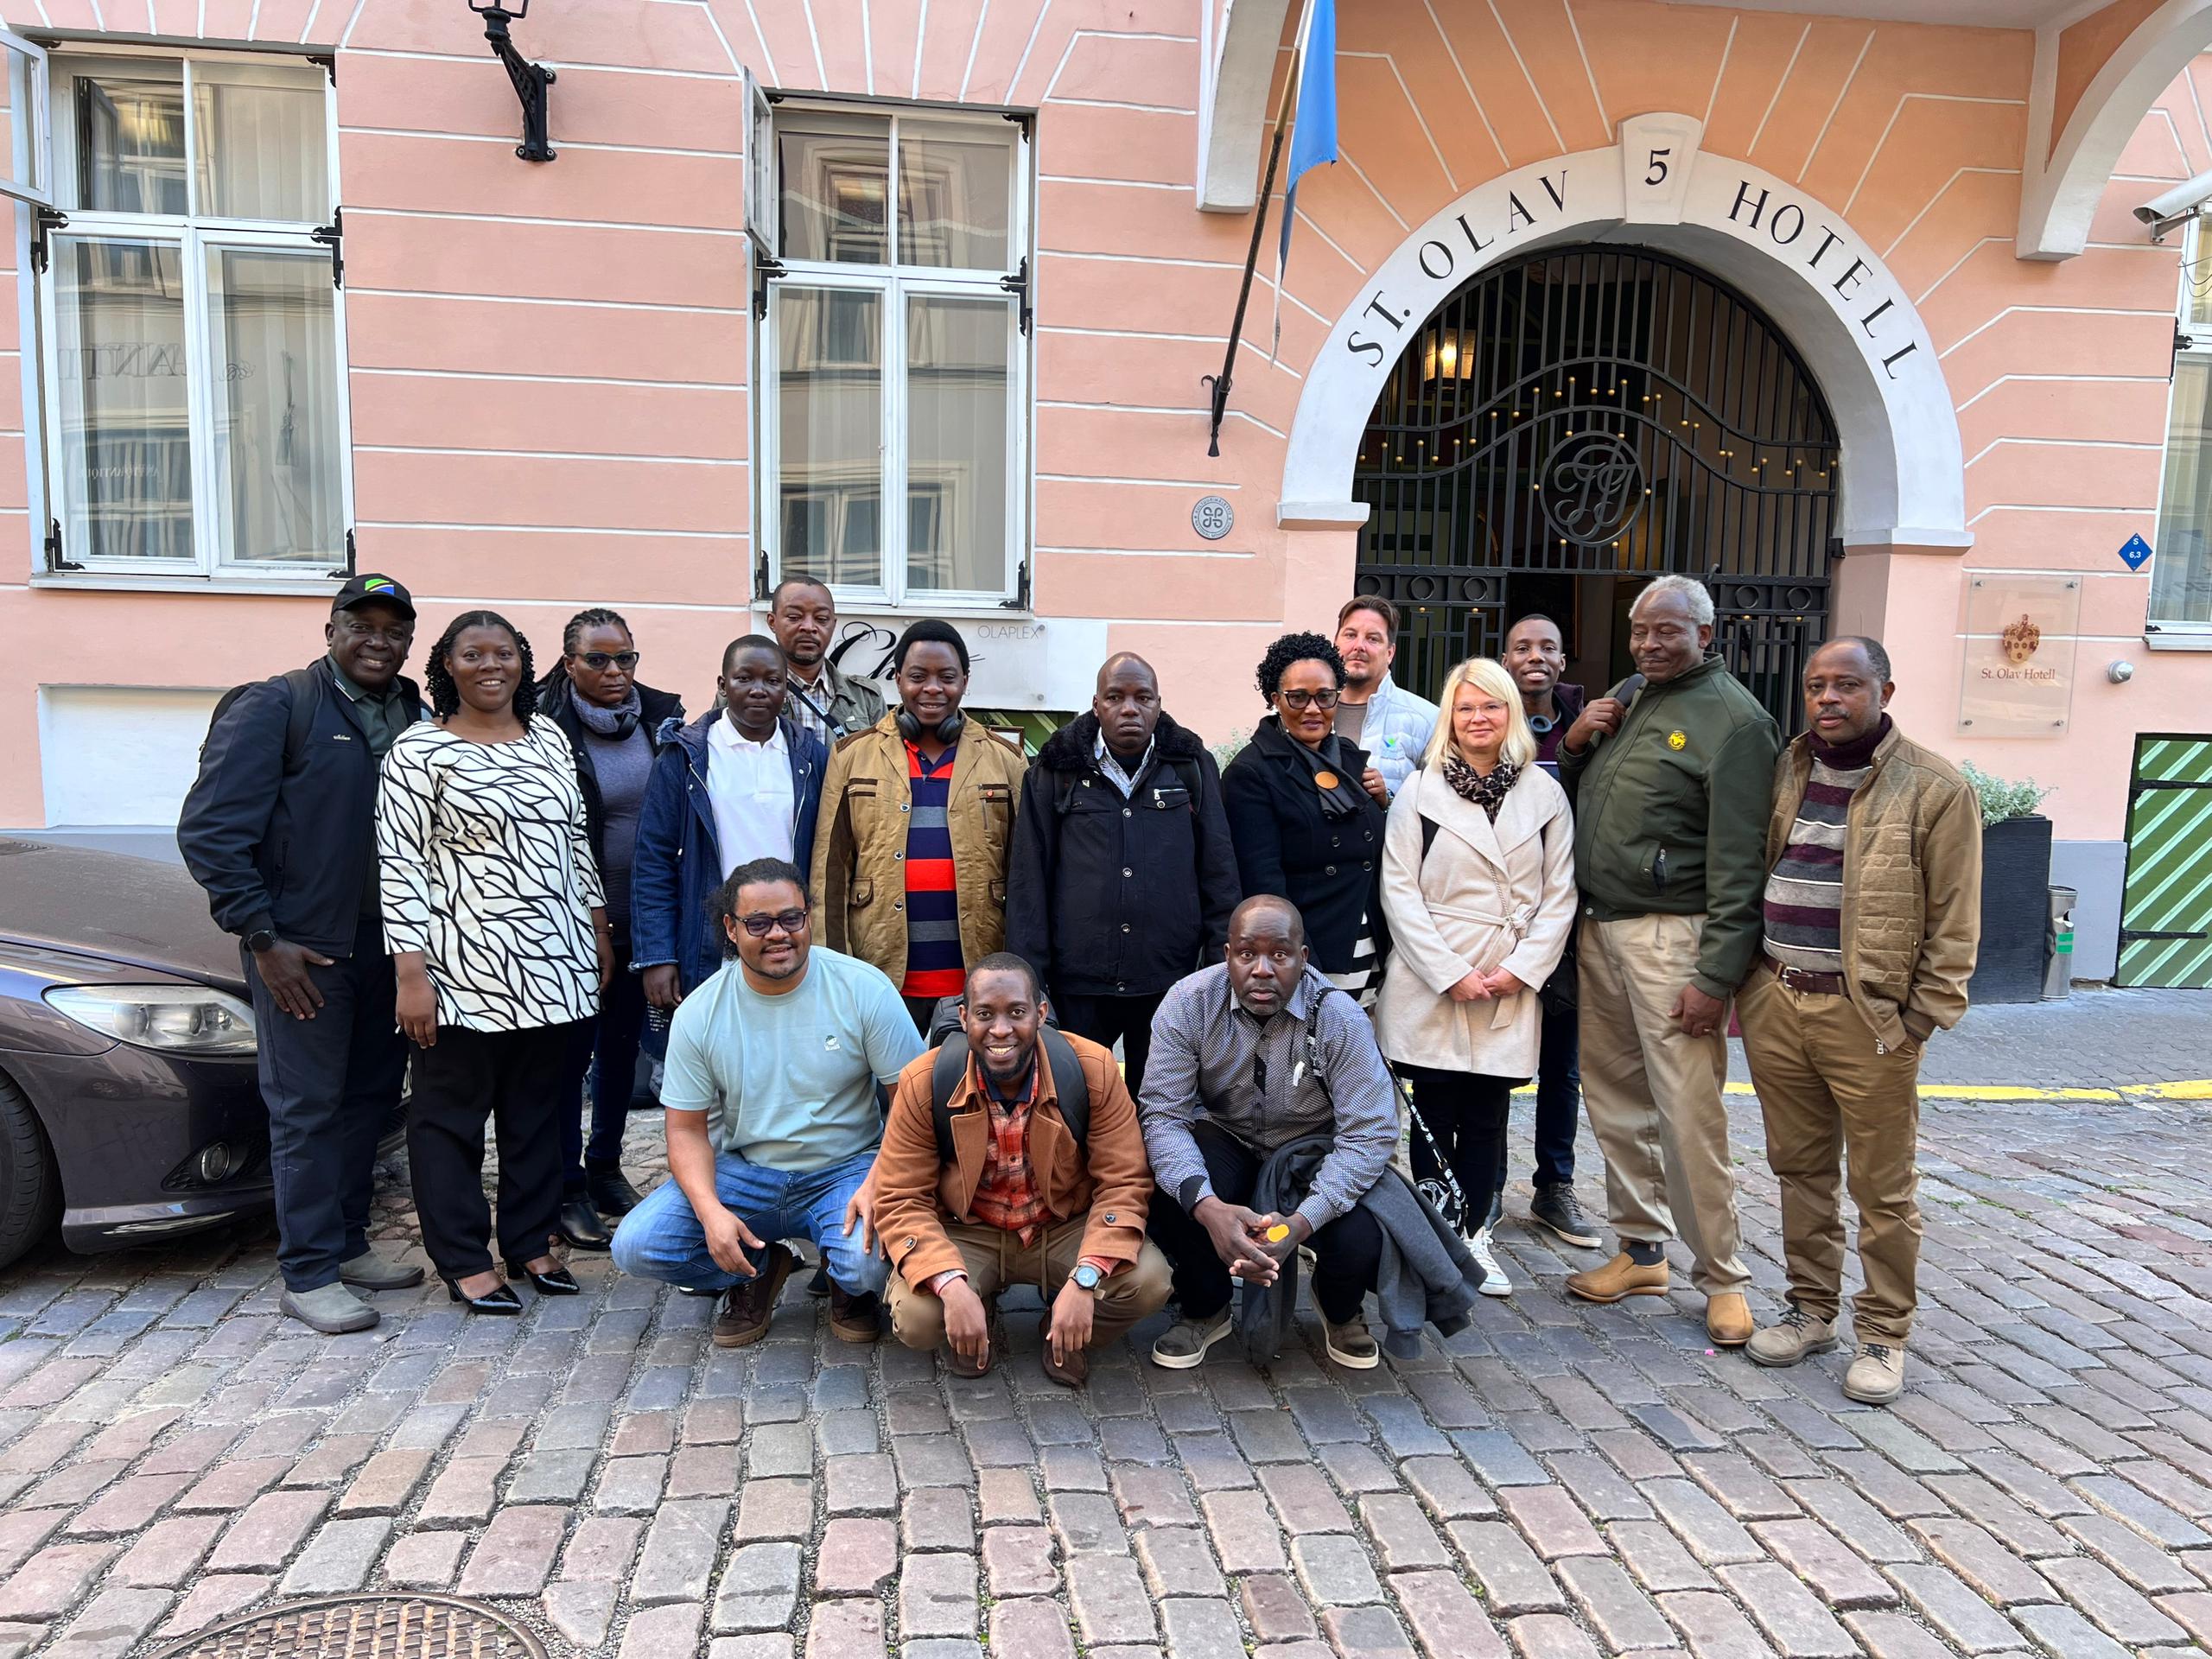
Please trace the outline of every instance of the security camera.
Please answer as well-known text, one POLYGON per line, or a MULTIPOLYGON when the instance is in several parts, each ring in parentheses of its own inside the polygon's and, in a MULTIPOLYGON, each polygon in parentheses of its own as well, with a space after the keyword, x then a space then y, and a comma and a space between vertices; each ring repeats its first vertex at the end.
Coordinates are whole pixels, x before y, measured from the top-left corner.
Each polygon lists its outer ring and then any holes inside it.
POLYGON ((2204 173, 2177 185, 2133 210, 2139 220, 2152 228, 2153 240, 2161 239, 2171 229, 2196 213, 2212 194, 2212 173, 2204 173))

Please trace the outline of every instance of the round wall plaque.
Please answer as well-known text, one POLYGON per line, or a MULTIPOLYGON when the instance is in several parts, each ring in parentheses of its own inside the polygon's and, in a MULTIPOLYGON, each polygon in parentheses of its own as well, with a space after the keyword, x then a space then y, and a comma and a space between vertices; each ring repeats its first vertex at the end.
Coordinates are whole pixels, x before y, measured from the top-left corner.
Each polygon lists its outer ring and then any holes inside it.
POLYGON ((1235 518, 1233 509, 1228 499, 1219 494, 1210 494, 1202 498, 1194 506, 1192 516, 1192 527, 1199 537, 1209 541, 1217 541, 1227 536, 1233 527, 1235 518))

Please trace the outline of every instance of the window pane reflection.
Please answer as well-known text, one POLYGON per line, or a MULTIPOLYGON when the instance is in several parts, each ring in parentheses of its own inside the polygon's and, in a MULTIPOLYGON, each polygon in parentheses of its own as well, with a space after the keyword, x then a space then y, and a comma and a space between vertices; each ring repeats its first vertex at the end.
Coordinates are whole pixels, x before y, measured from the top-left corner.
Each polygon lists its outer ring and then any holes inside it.
POLYGON ((324 99, 320 88, 234 82, 194 68, 197 213, 212 217, 324 224, 330 216, 324 99))
POLYGON ((999 300, 917 296, 909 300, 907 313, 908 584, 912 588, 998 591, 1007 580, 1007 412, 1011 306, 999 300))
POLYGON ((909 121, 900 124, 899 257, 900 264, 984 270, 1011 269, 1008 252, 1011 150, 1006 143, 964 139, 953 130, 909 121))
POLYGON ((2212 359, 2182 355, 2175 363, 2170 429, 2148 616, 2156 622, 2212 624, 2212 359))
POLYGON ((882 298, 878 294, 779 285, 776 301, 779 366, 779 459, 782 569, 786 575, 804 575, 839 585, 878 586, 882 579, 880 504, 882 362, 882 298))
POLYGON ((851 120, 817 127, 800 123, 780 127, 778 137, 782 176, 781 241, 785 258, 855 264, 885 264, 889 258, 887 213, 889 150, 888 122, 851 120))
POLYGON ((180 84, 80 77, 76 82, 79 206, 89 211, 181 215, 188 211, 182 89, 180 84))
POLYGON ((343 556, 343 530, 334 308, 327 259, 312 254, 219 249, 208 259, 211 341, 221 373, 215 444, 223 557, 232 562, 334 562, 343 556))
POLYGON ((64 550, 70 558, 190 560, 194 557, 192 477, 181 258, 177 247, 145 242, 57 239, 52 259, 58 289, 57 392, 60 410, 64 550))

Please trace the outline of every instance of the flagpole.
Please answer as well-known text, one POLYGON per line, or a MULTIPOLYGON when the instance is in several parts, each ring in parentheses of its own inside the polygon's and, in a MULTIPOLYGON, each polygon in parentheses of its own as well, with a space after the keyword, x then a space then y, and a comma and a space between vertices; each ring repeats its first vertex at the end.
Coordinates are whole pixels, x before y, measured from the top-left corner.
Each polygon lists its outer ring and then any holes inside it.
POLYGON ((1291 63, 1287 72, 1274 124, 1268 164, 1257 207, 1251 239, 1222 369, 1218 375, 1202 377, 1202 384, 1210 385, 1211 394, 1208 455, 1218 457, 1218 434, 1226 415, 1235 361, 1240 346, 1257 258, 1262 245, 1269 202, 1276 178, 1287 124, 1305 54, 1311 10, 1310 0, 1302 14, 1291 63))

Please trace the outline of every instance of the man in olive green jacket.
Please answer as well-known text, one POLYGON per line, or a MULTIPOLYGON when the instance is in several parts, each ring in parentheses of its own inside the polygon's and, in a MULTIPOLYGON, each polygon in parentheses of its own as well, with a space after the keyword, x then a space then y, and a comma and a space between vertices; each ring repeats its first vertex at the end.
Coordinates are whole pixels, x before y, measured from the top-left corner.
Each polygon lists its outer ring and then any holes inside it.
POLYGON ((1859 1251, 1866 1284, 1853 1306, 1857 1351, 1841 1385, 1852 1399, 1885 1403, 1902 1391, 1904 1349, 1914 1311, 1920 1222, 1916 1201, 1917 1074, 1924 1041, 1964 1014, 1979 943, 1981 823, 1976 794, 1950 764, 1900 734, 1885 711, 1893 690, 1888 655, 1877 640, 1846 636, 1825 644, 1807 663, 1802 683, 1809 729, 1785 750, 1776 770, 1766 845, 1762 957, 1738 995, 1746 1052, 1767 1129, 1768 1157, 1779 1181, 1789 1308, 1752 1338, 1747 1352, 1758 1363, 1785 1367, 1835 1346, 1846 1237, 1837 1198, 1847 1155, 1849 1189, 1859 1211, 1859 1251))
POLYGON ((1694 578, 1664 575, 1647 586, 1630 610, 1630 646, 1639 676, 1582 710, 1560 749, 1560 776, 1575 797, 1577 874, 1583 908, 1579 956, 1582 1084, 1593 1130, 1606 1160, 1608 1209, 1622 1249, 1606 1266, 1568 1277, 1569 1292, 1601 1303, 1668 1290, 1664 1243, 1678 1233, 1694 1257, 1694 1283, 1707 1296, 1707 1332, 1717 1345, 1741 1345, 1751 1336, 1723 1100, 1727 1002, 1750 969, 1759 939, 1762 842, 1780 735, 1772 719, 1712 654, 1713 599, 1694 578))

